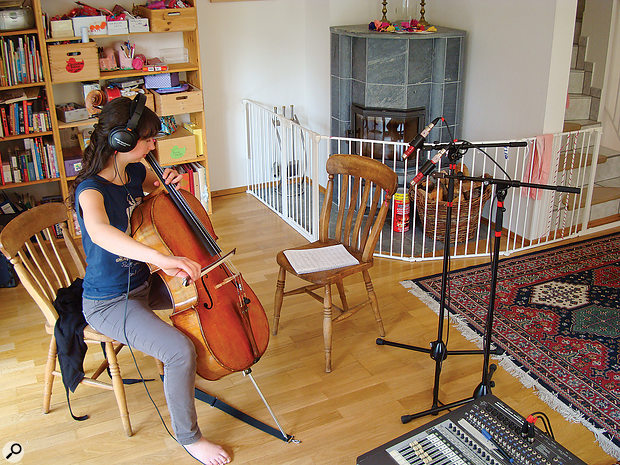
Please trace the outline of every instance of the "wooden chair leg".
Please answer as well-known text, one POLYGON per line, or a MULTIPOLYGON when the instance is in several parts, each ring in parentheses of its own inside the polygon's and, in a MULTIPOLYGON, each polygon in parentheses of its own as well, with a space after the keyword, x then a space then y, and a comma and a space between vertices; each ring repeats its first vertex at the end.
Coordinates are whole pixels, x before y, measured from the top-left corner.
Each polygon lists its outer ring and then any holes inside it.
POLYGON ((349 309, 347 301, 346 296, 344 285, 342 279, 339 279, 336 283, 342 305, 343 313, 348 313, 349 309))
POLYGON ((286 271, 284 267, 280 267, 276 288, 274 304, 274 310, 272 330, 272 334, 275 335, 277 334, 283 298, 285 283, 286 275, 286 271))
MULTIPOLYGON (((108 368, 109 364, 107 360, 108 359, 104 360, 103 360, 97 370, 90 376, 92 379, 96 379, 108 368)), ((117 356, 120 351, 124 345, 119 343, 114 349, 117 356)))
POLYGON ((106 349, 106 353, 112 378, 113 389, 117 402, 124 429, 127 436, 132 436, 132 430, 129 418, 124 388, 119 366, 117 360, 116 354, 112 342, 105 342, 106 349))
POLYGON ((381 316, 379 310, 377 298, 374 290, 370 275, 368 270, 363 270, 363 275, 366 286, 366 288, 372 309, 374 313, 376 321, 379 327, 380 336, 383 337, 385 336, 385 332, 381 316))
POLYGON ((159 375, 162 376, 164 375, 164 364, 159 359, 155 359, 158 370, 159 375))
POLYGON ((331 372, 331 361, 332 339, 332 303, 331 288, 330 284, 325 286, 324 305, 323 329, 325 358, 325 370, 327 373, 331 372))
POLYGON ((56 342, 54 336, 52 335, 50 342, 47 361, 45 369, 44 388, 43 409, 43 413, 45 414, 49 413, 50 409, 51 396, 54 379, 53 371, 54 371, 56 367, 57 349, 56 342))

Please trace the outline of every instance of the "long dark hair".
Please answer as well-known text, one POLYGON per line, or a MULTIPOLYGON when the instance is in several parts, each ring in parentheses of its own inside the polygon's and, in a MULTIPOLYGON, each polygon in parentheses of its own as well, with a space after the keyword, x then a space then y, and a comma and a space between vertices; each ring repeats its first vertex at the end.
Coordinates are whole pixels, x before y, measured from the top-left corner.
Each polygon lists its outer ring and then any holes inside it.
MULTIPOLYGON (((115 153, 114 149, 108 144, 108 135, 113 128, 126 125, 130 117, 132 99, 125 97, 119 97, 107 103, 102 109, 90 138, 89 144, 85 149, 82 156, 82 168, 73 182, 69 187, 69 194, 66 202, 71 209, 75 209, 75 190, 81 181, 98 173, 105 167, 109 160, 115 153)), ((139 139, 145 139, 155 136, 161 128, 160 118, 151 110, 145 107, 139 120, 136 130, 139 139)))

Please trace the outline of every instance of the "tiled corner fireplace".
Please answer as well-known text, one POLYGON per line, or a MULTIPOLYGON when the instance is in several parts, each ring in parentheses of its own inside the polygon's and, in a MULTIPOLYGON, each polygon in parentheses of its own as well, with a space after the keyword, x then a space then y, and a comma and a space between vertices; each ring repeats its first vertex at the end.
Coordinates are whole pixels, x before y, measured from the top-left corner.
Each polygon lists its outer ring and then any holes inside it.
MULTIPOLYGON (((363 138, 372 132, 377 135, 368 139, 410 141, 429 121, 443 115, 454 137, 460 137, 462 89, 462 62, 465 31, 439 27, 436 33, 423 34, 407 33, 403 34, 371 32, 366 25, 331 27, 331 136, 363 138), (387 122, 382 130, 364 132, 361 128, 377 127, 377 113, 387 122), (359 115, 364 114, 371 118, 370 122, 364 122, 359 115), (404 115, 412 115, 406 124, 404 115)), ((438 125, 429 135, 428 140, 445 142, 451 139, 444 125, 438 125)))

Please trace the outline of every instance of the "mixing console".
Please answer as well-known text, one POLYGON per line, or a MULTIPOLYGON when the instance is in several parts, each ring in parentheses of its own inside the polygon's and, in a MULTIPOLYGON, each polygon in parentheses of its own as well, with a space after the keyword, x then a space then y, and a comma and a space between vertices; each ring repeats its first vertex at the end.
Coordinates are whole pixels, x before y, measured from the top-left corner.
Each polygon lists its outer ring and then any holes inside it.
POLYGON ((533 437, 525 437, 522 433, 524 418, 494 396, 490 395, 478 399, 361 456, 357 460, 357 465, 466 465, 587 465, 560 445, 550 437, 534 427, 533 437))

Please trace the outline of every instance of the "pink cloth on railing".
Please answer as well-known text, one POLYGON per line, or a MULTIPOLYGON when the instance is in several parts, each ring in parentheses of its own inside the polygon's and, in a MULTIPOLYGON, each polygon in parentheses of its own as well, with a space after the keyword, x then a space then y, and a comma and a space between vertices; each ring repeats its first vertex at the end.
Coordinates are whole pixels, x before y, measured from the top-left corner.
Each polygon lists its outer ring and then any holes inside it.
MULTIPOLYGON (((534 142, 530 144, 529 151, 530 155, 528 160, 526 172, 523 181, 538 184, 547 184, 550 172, 552 154, 553 134, 545 134, 547 135, 537 136, 534 142)), ((530 188, 523 188, 522 195, 527 196, 533 199, 540 199, 542 193, 542 189, 530 188)))

